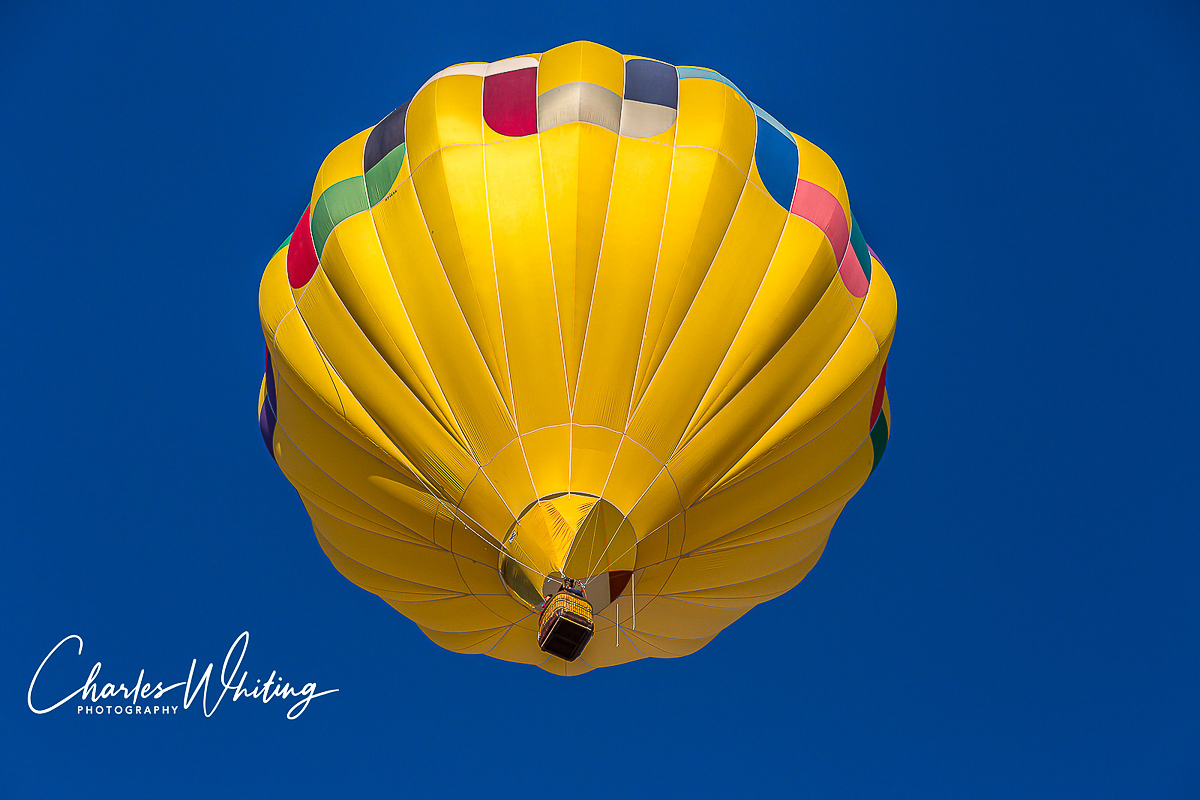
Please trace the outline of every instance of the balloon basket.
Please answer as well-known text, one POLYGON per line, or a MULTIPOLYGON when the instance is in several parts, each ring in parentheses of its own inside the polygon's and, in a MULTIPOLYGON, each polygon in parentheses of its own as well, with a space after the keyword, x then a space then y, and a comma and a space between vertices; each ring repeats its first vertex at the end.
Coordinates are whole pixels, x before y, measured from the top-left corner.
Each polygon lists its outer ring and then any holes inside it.
POLYGON ((538 643, 541 650, 569 662, 576 660, 585 648, 594 632, 592 608, 585 599, 564 588, 547 601, 540 617, 538 643))

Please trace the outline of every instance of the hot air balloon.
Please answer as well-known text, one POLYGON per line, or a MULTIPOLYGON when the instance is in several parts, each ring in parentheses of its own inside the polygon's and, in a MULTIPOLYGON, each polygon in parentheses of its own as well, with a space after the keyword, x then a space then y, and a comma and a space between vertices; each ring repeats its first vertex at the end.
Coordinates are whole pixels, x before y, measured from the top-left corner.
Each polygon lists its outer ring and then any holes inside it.
POLYGON ((432 76, 407 102, 327 155, 298 226, 265 267, 258 299, 267 359, 259 400, 260 429, 271 454, 304 503, 321 547, 343 576, 386 601, 443 648, 535 665, 568 676, 641 658, 690 655, 752 608, 793 588, 815 564, 843 507, 876 468, 887 442, 891 414, 883 379, 897 311, 894 287, 851 214, 843 178, 827 154, 788 130, 718 72, 622 54, 579 41, 544 53, 450 67, 432 76))

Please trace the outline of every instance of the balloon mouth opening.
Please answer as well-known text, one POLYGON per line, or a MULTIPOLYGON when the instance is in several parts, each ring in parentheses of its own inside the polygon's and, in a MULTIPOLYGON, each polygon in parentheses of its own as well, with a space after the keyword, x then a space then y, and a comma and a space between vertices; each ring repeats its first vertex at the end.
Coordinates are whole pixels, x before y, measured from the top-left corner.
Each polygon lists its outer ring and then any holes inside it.
POLYGON ((596 613, 606 608, 626 589, 636 562, 637 540, 626 516, 609 501, 587 493, 564 492, 542 498, 526 507, 503 537, 499 565, 502 581, 510 595, 534 612, 543 613, 549 600, 566 588, 574 588, 596 613))

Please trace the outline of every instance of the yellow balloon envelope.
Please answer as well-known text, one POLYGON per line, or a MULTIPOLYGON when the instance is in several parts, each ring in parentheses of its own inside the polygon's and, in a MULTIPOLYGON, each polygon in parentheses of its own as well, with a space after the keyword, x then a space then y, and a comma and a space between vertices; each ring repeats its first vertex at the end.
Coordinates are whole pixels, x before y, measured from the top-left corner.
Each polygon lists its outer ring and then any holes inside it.
POLYGON ((331 151, 318 172, 311 200, 294 232, 266 266, 258 298, 268 361, 259 399, 260 427, 274 459, 301 496, 323 550, 346 578, 383 598, 444 648, 532 664, 565 675, 639 659, 692 654, 751 608, 794 587, 820 557, 836 517, 880 461, 891 418, 883 379, 897 311, 894 287, 852 217, 842 176, 826 153, 786 129, 715 71, 620 54, 579 41, 536 55, 450 67, 429 79, 409 102, 331 151), (564 581, 579 586, 594 612, 594 636, 576 661, 565 661, 538 648, 539 612, 564 581))

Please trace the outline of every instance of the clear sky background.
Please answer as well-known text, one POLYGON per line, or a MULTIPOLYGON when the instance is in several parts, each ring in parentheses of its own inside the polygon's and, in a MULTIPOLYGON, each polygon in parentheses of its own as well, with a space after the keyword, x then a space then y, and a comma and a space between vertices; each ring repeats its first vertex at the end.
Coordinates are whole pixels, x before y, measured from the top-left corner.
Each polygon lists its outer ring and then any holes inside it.
POLYGON ((731 3, 349 3, 74 5, 6 3, 0 13, 0 217, 3 233, 3 528, 0 795, 297 796, 575 796, 1054 797, 1195 797, 1200 791, 1200 591, 1197 507, 1196 185, 1200 172, 1200 10, 1191 2, 935 4, 741 2, 731 3), (894 421, 886 458, 840 518, 821 562, 796 590, 751 612, 697 654, 558 679, 535 668, 442 651, 380 600, 344 580, 321 553, 301 504, 264 449, 255 418, 263 351, 255 297, 261 270, 302 212, 323 155, 409 98, 430 74, 453 63, 537 52, 583 37, 627 53, 718 69, 782 122, 827 151, 844 172, 855 214, 898 288, 899 321, 888 373, 894 421), (219 662, 240 631, 252 633, 244 668, 339 689, 289 723, 283 705, 223 704, 210 719, 192 709, 172 718, 76 716, 74 705, 37 717, 25 705, 36 665, 68 633, 84 637, 83 657, 62 650, 46 673, 46 693, 77 687, 97 659, 107 681, 183 680, 192 659, 219 662), (563 783, 559 756, 580 759, 583 783, 563 783))

